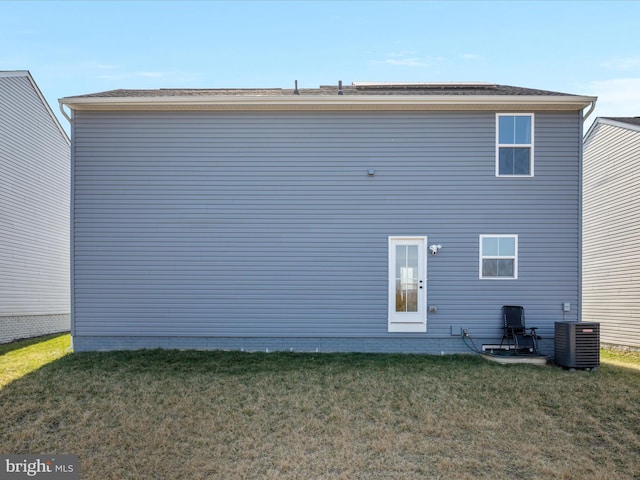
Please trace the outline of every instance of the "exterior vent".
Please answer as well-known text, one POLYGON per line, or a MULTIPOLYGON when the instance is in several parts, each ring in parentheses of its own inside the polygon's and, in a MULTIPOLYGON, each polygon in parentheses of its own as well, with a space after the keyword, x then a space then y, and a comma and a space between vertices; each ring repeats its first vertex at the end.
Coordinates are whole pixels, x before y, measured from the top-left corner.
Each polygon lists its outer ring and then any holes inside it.
POLYGON ((555 361, 557 365, 568 368, 583 369, 594 369, 599 366, 600 360, 600 324, 596 322, 555 322, 555 361))

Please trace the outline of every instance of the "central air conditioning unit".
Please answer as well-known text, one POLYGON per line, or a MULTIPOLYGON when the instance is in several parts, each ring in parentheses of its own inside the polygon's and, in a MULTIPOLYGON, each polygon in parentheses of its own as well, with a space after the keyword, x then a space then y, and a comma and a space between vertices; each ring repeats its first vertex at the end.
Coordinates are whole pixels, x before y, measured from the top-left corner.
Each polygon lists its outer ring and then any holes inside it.
POLYGON ((567 368, 582 369, 594 369, 599 366, 600 360, 600 324, 596 322, 555 322, 555 363, 560 366, 567 368))

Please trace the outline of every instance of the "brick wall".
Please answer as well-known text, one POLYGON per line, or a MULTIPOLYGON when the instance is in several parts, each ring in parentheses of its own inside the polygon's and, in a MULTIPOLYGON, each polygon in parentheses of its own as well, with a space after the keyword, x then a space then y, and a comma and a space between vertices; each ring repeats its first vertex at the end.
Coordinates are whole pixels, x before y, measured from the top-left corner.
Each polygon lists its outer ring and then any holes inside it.
POLYGON ((18 339, 34 337, 55 333, 62 332, 70 330, 70 314, 52 314, 50 315, 22 316, 0 316, 0 343, 7 343, 18 339))

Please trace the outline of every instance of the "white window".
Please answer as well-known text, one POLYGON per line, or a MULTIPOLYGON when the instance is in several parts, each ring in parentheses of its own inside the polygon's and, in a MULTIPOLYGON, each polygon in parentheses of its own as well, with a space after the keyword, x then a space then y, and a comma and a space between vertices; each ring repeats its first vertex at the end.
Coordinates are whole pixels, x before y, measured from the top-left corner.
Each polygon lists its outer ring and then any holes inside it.
POLYGON ((518 279, 518 235, 480 235, 480 263, 479 267, 481 279, 518 279))
POLYGON ((497 114, 496 119, 496 176, 511 176, 529 177, 534 175, 534 114, 497 114))

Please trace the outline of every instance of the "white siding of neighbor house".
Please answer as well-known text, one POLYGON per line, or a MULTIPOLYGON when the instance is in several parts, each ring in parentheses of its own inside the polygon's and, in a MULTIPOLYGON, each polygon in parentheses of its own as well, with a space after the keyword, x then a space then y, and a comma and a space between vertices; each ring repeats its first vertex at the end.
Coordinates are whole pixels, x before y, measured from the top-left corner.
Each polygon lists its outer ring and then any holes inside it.
MULTIPOLYGON (((501 338, 500 307, 505 304, 524 304, 529 323, 550 339, 555 321, 577 319, 579 293, 579 162, 581 143, 580 113, 536 112, 535 178, 495 178, 495 112, 320 112, 75 112, 74 119, 73 276, 74 285, 73 332, 76 349, 127 348, 131 346, 239 346, 229 339, 292 339, 281 346, 313 346, 309 339, 341 339, 341 349, 364 349, 362 339, 375 340, 377 350, 398 350, 399 341, 420 342, 420 351, 440 350, 442 344, 465 327, 476 340, 501 338), (387 332, 387 260, 388 236, 428 236, 428 243, 442 244, 440 253, 427 259, 427 303, 438 311, 427 315, 427 333, 401 334, 387 332), (518 280, 479 280, 479 236, 483 234, 517 234, 519 239, 518 280), (184 341, 185 337, 215 339, 208 344, 184 341), (563 315, 562 302, 571 302, 572 311, 563 315)), ((452 350, 466 348, 458 337, 452 350)))
POLYGON ((608 344, 640 348, 640 130, 596 122, 585 144, 584 157, 584 176, 583 291, 583 320, 601 323, 601 341, 608 344))
POLYGON ((26 72, 0 72, 0 343, 24 337, 35 336, 69 329, 69 221, 70 149, 68 141, 26 72))

